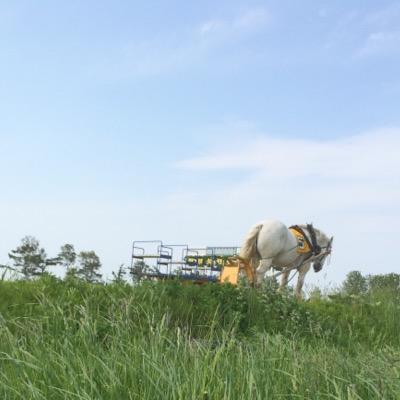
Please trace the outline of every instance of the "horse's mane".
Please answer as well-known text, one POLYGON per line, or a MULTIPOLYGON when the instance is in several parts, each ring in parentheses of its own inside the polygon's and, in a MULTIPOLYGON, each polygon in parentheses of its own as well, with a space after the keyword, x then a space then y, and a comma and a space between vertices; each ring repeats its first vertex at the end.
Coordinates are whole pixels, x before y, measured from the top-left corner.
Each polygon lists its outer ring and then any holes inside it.
MULTIPOLYGON (((330 239, 329 238, 324 232, 317 228, 316 229, 313 225, 313 228, 316 234, 317 240, 317 242, 324 242, 323 245, 327 245, 330 239)), ((303 230, 307 230, 307 225, 305 224, 299 224, 298 226, 302 228, 303 230)))

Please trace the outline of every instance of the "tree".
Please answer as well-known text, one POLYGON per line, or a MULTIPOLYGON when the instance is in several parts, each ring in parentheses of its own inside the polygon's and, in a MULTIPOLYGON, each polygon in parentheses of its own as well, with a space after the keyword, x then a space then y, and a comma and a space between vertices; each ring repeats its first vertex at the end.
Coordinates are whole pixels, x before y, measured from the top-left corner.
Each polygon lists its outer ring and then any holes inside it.
POLYGON ((392 273, 388 273, 390 274, 370 275, 367 278, 370 292, 375 292, 380 290, 384 291, 395 292, 400 292, 400 274, 392 273))
POLYGON ((77 268, 73 267, 72 267, 66 271, 64 278, 65 281, 77 279, 78 277, 77 272, 77 268))
POLYGON ((347 274, 347 275, 345 280, 343 284, 343 292, 347 295, 360 295, 366 293, 368 286, 367 279, 362 275, 360 271, 352 271, 347 274))
POLYGON ((145 275, 151 270, 151 267, 148 265, 143 261, 137 260, 129 269, 129 273, 131 276, 133 282, 140 282, 145 275))
POLYGON ((112 271, 113 278, 113 282, 118 284, 123 283, 125 282, 126 268, 125 270, 124 264, 121 264, 117 272, 112 271))
POLYGON ((75 274, 80 278, 92 283, 101 280, 102 275, 98 272, 101 267, 101 263, 99 258, 94 251, 83 251, 79 253, 79 261, 80 267, 75 274))
POLYGON ((53 265, 55 261, 51 259, 47 260, 47 256, 45 250, 41 248, 38 240, 31 236, 26 236, 21 241, 21 245, 9 253, 9 258, 13 261, 14 267, 17 272, 22 274, 24 278, 29 279, 35 276, 43 274, 46 271, 47 265, 53 265))
POLYGON ((6 276, 8 271, 13 271, 13 268, 12 268, 7 265, 0 264, 0 270, 2 270, 4 271, 1 271, 0 280, 2 281, 4 280, 6 276))
POLYGON ((58 263, 65 267, 67 273, 75 263, 76 261, 77 255, 75 251, 74 246, 71 244, 66 244, 62 246, 58 255, 58 263))

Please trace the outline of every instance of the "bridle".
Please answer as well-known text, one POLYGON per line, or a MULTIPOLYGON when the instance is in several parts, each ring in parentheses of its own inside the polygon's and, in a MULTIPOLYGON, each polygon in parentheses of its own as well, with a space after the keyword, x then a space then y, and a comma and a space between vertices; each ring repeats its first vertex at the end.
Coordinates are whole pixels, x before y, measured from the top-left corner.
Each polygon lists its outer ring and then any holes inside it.
POLYGON ((303 263, 307 261, 313 261, 314 263, 313 265, 315 272, 319 272, 322 268, 322 263, 316 266, 315 261, 321 261, 326 257, 331 254, 332 247, 333 237, 329 240, 327 246, 320 246, 317 241, 316 237, 316 233, 314 228, 312 224, 307 224, 306 229, 310 237, 304 232, 303 228, 298 225, 291 226, 290 228, 295 230, 301 233, 310 249, 309 253, 303 261, 303 263))
POLYGON ((313 244, 313 253, 311 257, 313 257, 315 261, 320 262, 318 263, 313 262, 313 267, 315 272, 319 272, 322 268, 322 265, 326 257, 330 255, 332 250, 332 247, 333 237, 330 238, 326 246, 321 246, 316 242, 316 238, 315 231, 312 225, 313 224, 307 224, 307 230, 309 231, 313 244))

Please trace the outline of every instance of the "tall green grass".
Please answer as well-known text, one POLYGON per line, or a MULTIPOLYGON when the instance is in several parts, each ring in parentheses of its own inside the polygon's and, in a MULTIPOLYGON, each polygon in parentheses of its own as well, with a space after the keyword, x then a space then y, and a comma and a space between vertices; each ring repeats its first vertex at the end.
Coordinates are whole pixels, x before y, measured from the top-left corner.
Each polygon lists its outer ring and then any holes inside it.
POLYGON ((400 301, 393 293, 379 293, 372 297, 319 299, 298 303, 290 296, 281 296, 269 290, 258 291, 248 288, 237 288, 227 285, 182 285, 176 282, 148 283, 134 287, 127 285, 91 285, 72 280, 65 282, 48 278, 31 282, 0 282, 0 399, 312 399, 400 399, 400 301))

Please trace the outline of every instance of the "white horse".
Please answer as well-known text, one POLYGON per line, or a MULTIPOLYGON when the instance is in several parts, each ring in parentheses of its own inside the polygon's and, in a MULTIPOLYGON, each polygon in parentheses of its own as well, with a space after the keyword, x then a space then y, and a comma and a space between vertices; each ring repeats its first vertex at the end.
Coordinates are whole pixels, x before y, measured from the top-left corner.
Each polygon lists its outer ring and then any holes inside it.
POLYGON ((260 285, 267 271, 272 268, 281 271, 281 281, 279 290, 283 290, 287 284, 289 275, 291 271, 297 269, 299 274, 295 291, 296 298, 300 298, 305 276, 312 264, 316 273, 321 270, 326 258, 331 252, 333 237, 330 238, 320 230, 313 227, 312 224, 304 225, 298 225, 288 228, 281 221, 271 220, 267 220, 254 226, 249 232, 245 239, 240 252, 240 257, 249 263, 256 272, 256 284, 260 285))

